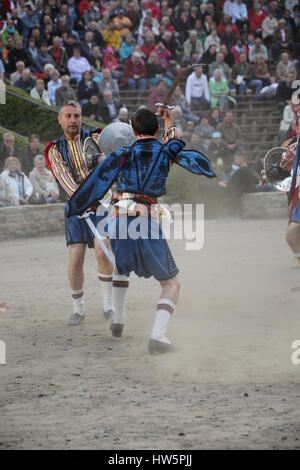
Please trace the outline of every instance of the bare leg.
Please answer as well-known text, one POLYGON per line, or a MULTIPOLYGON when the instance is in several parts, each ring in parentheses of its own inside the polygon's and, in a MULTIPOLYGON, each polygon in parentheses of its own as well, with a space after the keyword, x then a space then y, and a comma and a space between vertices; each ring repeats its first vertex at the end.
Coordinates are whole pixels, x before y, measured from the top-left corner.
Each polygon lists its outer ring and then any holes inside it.
POLYGON ((83 288, 84 282, 84 272, 83 270, 86 246, 85 244, 74 244, 68 246, 69 259, 68 270, 68 277, 73 299, 73 312, 70 319, 68 324, 71 326, 78 325, 84 318, 85 313, 84 310, 84 297, 83 299, 84 292, 83 288))

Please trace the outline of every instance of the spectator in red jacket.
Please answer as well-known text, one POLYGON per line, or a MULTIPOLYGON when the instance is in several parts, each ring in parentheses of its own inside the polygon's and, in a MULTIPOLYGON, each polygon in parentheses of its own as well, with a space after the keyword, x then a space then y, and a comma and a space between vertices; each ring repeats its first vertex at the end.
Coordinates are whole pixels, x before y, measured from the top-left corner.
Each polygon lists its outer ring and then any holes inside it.
POLYGON ((149 0, 146 5, 146 8, 151 10, 152 12, 153 17, 158 20, 160 20, 161 16, 161 12, 159 6, 159 4, 154 0, 149 0))
POLYGON ((262 32, 262 23, 266 16, 266 14, 263 10, 259 2, 255 1, 253 5, 253 10, 252 8, 249 12, 249 18, 250 30, 251 32, 260 33, 262 32))
POLYGON ((239 37, 240 35, 239 31, 236 25, 232 23, 231 17, 228 15, 224 15, 223 18, 223 20, 218 27, 218 31, 221 37, 222 36, 224 35, 226 31, 226 27, 227 27, 229 23, 232 27, 232 34, 236 35, 235 36, 235 37, 239 37))
POLYGON ((122 85, 124 86, 128 86, 130 90, 139 90, 140 94, 144 92, 147 86, 146 73, 146 68, 141 56, 138 52, 133 52, 130 58, 125 62, 123 70, 122 85))
POLYGON ((231 51, 234 57, 234 60, 236 64, 239 63, 240 59, 240 56, 242 53, 246 55, 247 58, 248 56, 248 47, 243 43, 243 39, 241 37, 237 39, 237 43, 232 47, 231 51))

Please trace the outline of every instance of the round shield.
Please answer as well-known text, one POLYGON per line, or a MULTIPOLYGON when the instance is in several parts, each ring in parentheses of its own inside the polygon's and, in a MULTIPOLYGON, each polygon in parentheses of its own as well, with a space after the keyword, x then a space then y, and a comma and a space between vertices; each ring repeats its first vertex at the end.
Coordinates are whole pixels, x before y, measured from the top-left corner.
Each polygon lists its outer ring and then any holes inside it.
POLYGON ((99 136, 98 143, 102 153, 106 155, 114 151, 118 148, 123 147, 129 147, 134 143, 136 139, 131 126, 128 124, 120 122, 115 122, 105 127, 99 136))
POLYGON ((276 182, 280 181, 289 176, 289 173, 283 170, 280 165, 282 158, 286 156, 287 149, 283 147, 275 147, 270 150, 266 153, 264 160, 264 170, 269 181, 272 182, 276 182))

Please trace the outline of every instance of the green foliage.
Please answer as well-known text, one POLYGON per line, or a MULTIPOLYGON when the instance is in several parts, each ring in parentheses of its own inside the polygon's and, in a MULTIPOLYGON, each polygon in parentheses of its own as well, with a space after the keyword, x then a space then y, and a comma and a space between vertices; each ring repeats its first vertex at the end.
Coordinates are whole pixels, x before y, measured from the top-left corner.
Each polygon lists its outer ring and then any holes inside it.
MULTIPOLYGON (((37 134, 42 142, 57 139, 61 134, 61 129, 57 121, 58 108, 54 107, 50 107, 43 104, 38 100, 31 98, 25 91, 7 85, 6 90, 6 104, 0 106, 0 125, 5 127, 25 136, 32 134, 37 134)), ((92 129, 98 127, 104 127, 104 124, 86 119, 84 119, 83 124, 85 128, 92 129)))

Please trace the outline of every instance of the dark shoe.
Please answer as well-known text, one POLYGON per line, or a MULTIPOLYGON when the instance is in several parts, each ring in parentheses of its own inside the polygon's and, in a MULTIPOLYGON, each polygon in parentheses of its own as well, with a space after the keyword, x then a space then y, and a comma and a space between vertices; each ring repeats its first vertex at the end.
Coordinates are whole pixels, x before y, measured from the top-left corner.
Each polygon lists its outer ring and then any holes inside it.
POLYGON ((159 341, 158 340, 150 339, 148 345, 148 350, 149 354, 158 354, 167 353, 173 351, 174 347, 170 344, 159 341))
POLYGON ((78 325, 84 320, 85 316, 78 313, 73 313, 70 318, 68 324, 68 326, 76 326, 78 325))
POLYGON ((124 328, 124 324, 112 323, 110 327, 112 334, 112 336, 117 337, 122 337, 123 330, 124 328))
POLYGON ((111 308, 110 310, 104 311, 103 309, 103 315, 106 321, 112 320, 114 312, 111 308))

